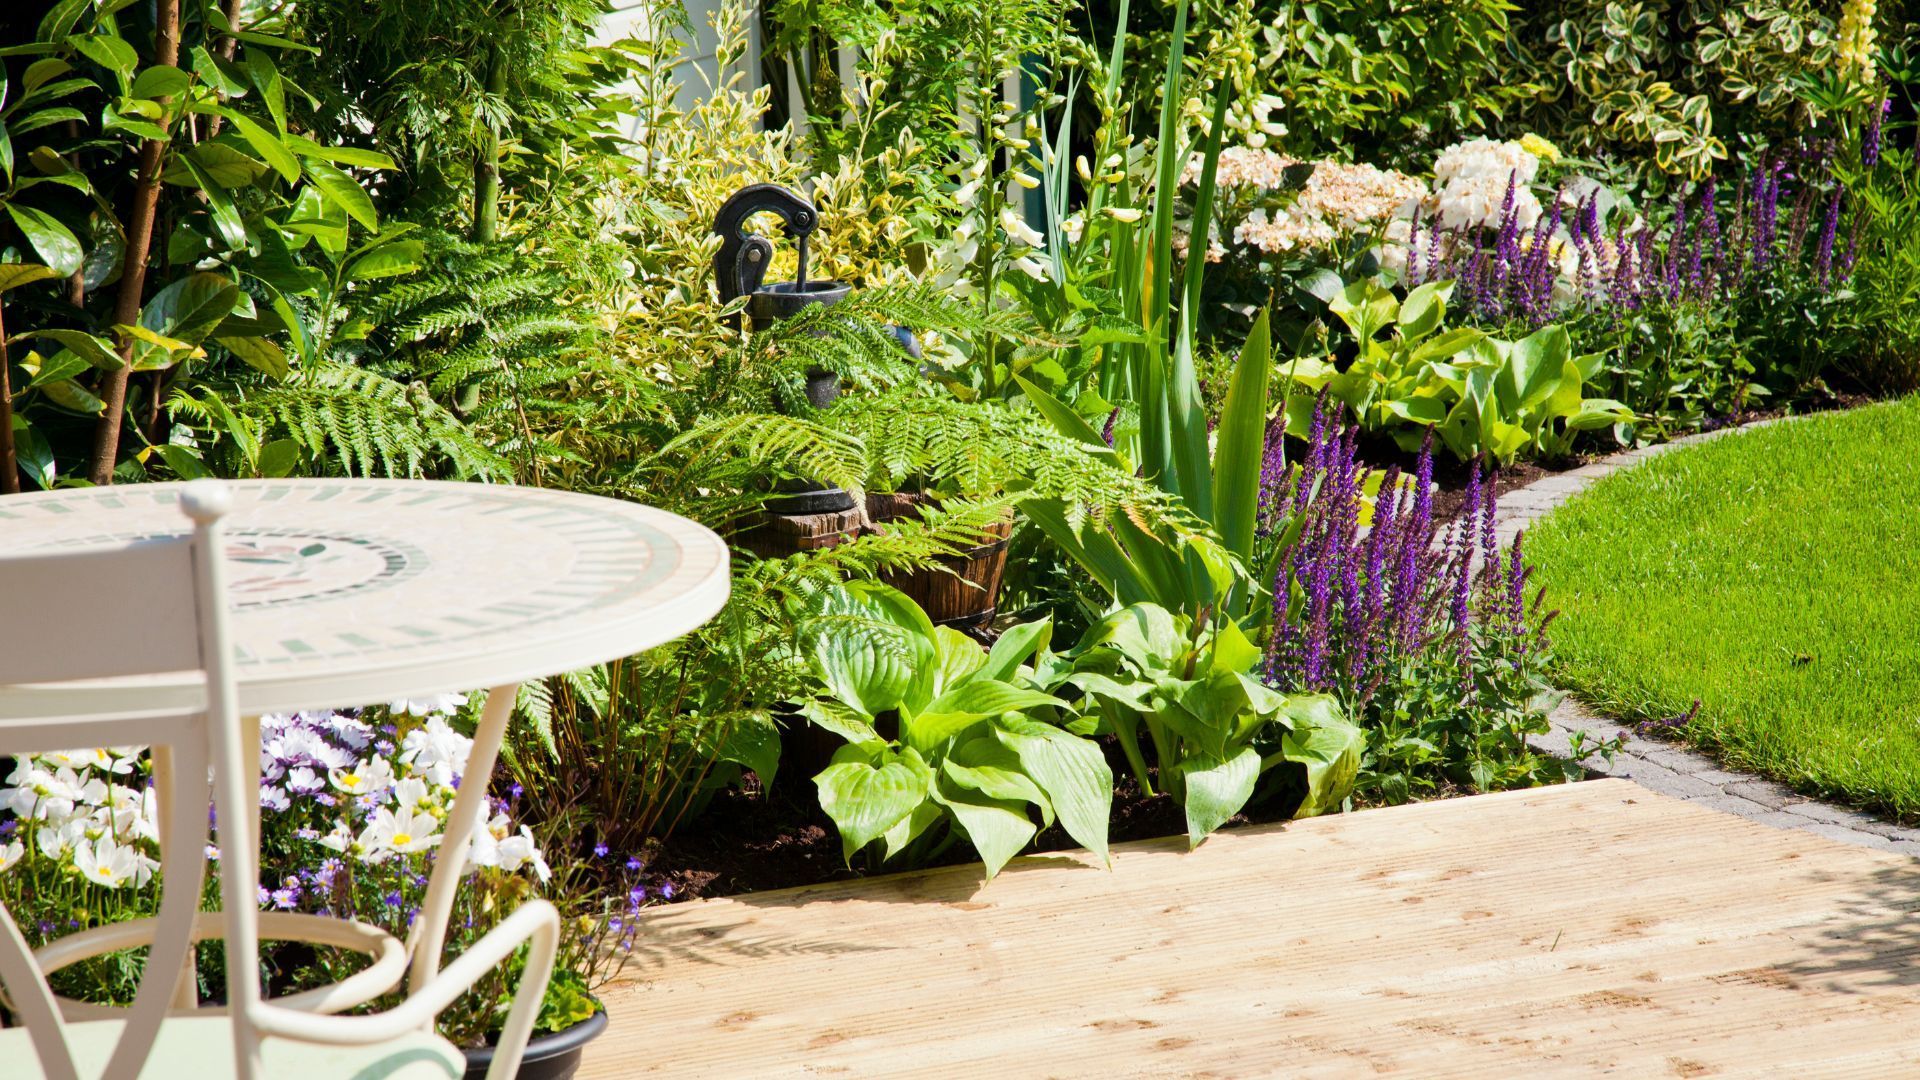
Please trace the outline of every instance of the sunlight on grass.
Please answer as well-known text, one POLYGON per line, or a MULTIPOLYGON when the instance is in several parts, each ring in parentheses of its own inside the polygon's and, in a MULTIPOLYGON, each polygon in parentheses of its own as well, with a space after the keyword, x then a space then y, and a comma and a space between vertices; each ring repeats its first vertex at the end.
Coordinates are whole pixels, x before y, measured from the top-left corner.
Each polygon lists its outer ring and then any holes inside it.
POLYGON ((1728 762, 1774 776, 1812 793, 1834 794, 1908 815, 1920 813, 1920 626, 1920 398, 1799 420, 1672 452, 1603 481, 1554 513, 1527 538, 1552 605, 1563 610, 1553 632, 1563 686, 1617 716, 1641 719, 1675 716, 1702 702, 1689 735, 1721 750, 1728 762))

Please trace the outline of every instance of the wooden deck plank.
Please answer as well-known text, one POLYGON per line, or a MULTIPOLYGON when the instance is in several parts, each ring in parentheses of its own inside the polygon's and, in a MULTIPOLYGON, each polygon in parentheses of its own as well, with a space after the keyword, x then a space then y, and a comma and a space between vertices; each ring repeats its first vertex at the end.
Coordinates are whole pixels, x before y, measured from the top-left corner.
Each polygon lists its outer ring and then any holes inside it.
POLYGON ((1610 780, 1367 812, 1223 834, 1188 854, 1181 839, 1116 846, 1112 872, 1092 867, 1084 854, 1019 859, 988 886, 970 866, 665 907, 649 918, 626 982, 604 993, 614 1023, 589 1049, 581 1080, 642 1076, 737 1077, 1209 1077, 1403 1075, 1920 1076, 1920 862, 1795 832, 1776 831, 1610 780))

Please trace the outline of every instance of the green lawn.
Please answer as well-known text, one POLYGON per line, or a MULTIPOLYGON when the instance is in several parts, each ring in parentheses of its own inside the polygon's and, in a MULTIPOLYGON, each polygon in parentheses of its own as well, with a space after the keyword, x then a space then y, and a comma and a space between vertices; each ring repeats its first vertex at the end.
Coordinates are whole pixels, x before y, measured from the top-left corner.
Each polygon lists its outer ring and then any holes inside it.
POLYGON ((1832 795, 1920 817, 1920 497, 1920 398, 1900 402, 1798 420, 1677 450, 1605 479, 1555 512, 1526 538, 1552 606, 1562 610, 1552 632, 1565 687, 1613 716, 1638 719, 1674 716, 1702 702, 1688 734, 1736 766, 1771 775, 1812 794, 1832 795))

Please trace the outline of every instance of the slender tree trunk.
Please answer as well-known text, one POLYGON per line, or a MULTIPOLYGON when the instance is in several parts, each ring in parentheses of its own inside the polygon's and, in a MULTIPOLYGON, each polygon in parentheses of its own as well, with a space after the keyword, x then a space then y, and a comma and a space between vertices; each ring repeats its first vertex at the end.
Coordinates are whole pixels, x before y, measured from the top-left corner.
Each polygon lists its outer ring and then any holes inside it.
POLYGON ((12 391, 10 383, 10 360, 7 349, 3 315, 3 297, 0 297, 0 494, 14 494, 20 491, 18 464, 13 426, 12 391))
MULTIPOLYGON (((132 325, 138 321, 143 298, 148 258, 160 188, 165 142, 150 139, 142 145, 137 179, 127 220, 125 257, 114 313, 115 325, 132 325)), ((120 352, 124 364, 119 370, 108 373, 100 389, 104 406, 96 428, 89 478, 94 484, 110 484, 117 460, 133 346, 130 336, 123 341, 120 352)), ((155 64, 177 67, 179 48, 179 0, 157 0, 155 43, 155 64)))
MULTIPOLYGON (((499 212, 499 168, 501 139, 498 129, 490 126, 480 148, 476 165, 473 218, 473 240, 481 242, 490 242, 496 238, 499 212)), ((486 92, 496 99, 504 95, 506 87, 506 64, 497 46, 489 52, 486 92)))
MULTIPOLYGON (((239 29, 245 0, 228 0, 225 13, 229 26, 235 30, 239 29)), ((221 58, 231 62, 237 53, 238 39, 230 35, 223 35, 217 49, 221 58)), ((220 133, 224 118, 215 113, 209 120, 207 137, 210 141, 220 133)))

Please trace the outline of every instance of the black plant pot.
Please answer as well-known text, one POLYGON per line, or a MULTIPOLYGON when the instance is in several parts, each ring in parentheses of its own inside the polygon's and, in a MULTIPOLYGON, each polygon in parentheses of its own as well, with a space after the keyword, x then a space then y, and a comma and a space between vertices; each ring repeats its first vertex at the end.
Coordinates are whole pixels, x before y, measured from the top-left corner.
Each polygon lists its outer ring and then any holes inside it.
MULTIPOLYGON (((570 1080, 579 1068, 585 1045, 604 1031, 608 1024, 607 1014, 601 1007, 588 1019, 558 1032, 534 1035, 529 1042, 515 1077, 519 1080, 570 1080)), ((464 1080, 484 1080, 494 1056, 494 1047, 463 1050, 467 1064, 464 1080)))

